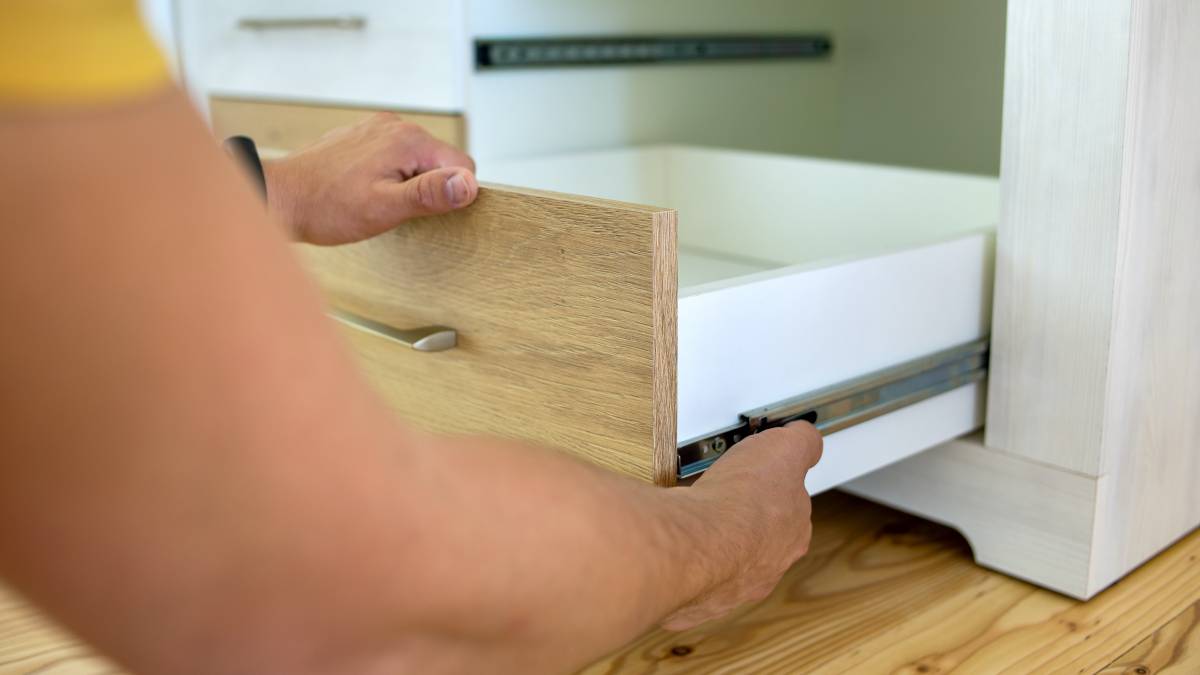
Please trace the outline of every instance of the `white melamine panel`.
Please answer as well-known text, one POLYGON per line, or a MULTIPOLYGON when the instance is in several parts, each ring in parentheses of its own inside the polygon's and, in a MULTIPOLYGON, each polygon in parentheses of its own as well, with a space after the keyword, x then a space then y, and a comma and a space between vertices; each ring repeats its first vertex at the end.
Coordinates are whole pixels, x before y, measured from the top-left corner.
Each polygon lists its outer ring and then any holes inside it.
POLYGON ((844 490, 956 527, 968 540, 977 563, 1078 598, 1091 596, 1087 572, 1092 553, 1091 534, 1099 480, 984 447, 979 434, 950 442, 840 486, 844 490))
POLYGON ((1118 226, 1109 245, 1117 247, 1112 329, 1107 348, 1107 378, 1100 452, 1104 490, 1095 523, 1096 551, 1092 559, 1092 591, 1105 587, 1200 523, 1200 366, 1200 270, 1195 263, 1200 250, 1200 82, 1195 65, 1200 62, 1200 6, 1193 0, 1134 0, 1130 26, 1131 42, 1121 201, 1118 226))
POLYGON ((190 88, 201 98, 215 94, 262 99, 296 100, 438 112, 461 112, 463 83, 469 59, 461 3, 456 0, 423 1, 415 0, 183 0, 180 4, 180 37, 184 71, 190 88), (336 18, 358 16, 367 22, 361 30, 326 28, 280 28, 256 31, 238 27, 242 19, 336 18))
POLYGON ((1109 364, 1114 297, 1121 263, 1119 222, 1128 149, 1125 140, 1129 91, 1131 0, 1014 0, 1008 4, 1010 47, 1007 53, 1003 153, 1003 223, 998 232, 997 293, 986 445, 1089 476, 1103 475, 1100 454, 1102 431, 1110 416, 1103 403, 1109 364))
POLYGON ((668 158, 665 204, 680 209, 680 243, 749 258, 777 260, 790 264, 850 259, 917 245, 994 227, 998 219, 999 189, 995 178, 772 154, 671 146, 665 150, 668 158))
POLYGON ((703 249, 689 249, 681 247, 677 248, 678 269, 678 282, 680 287, 690 287, 731 278, 741 277, 775 268, 777 264, 760 261, 754 261, 727 256, 703 249))
MULTIPOLYGON (((736 423, 740 413, 986 336, 989 327, 991 288, 991 236, 983 233, 885 255, 824 266, 787 268, 695 288, 680 296, 678 322, 678 433, 681 441, 736 423)), ((951 432, 937 442, 957 435, 951 432)))
POLYGON ((813 494, 825 491, 909 457, 915 453, 935 446, 980 428, 984 421, 985 386, 978 383, 957 389, 826 437, 822 459, 807 475, 806 488, 813 494))
POLYGON ((1200 351, 1194 346, 1200 330, 1200 272, 1194 261, 1200 249, 1200 80, 1195 75, 1200 56, 1200 6, 1193 0, 1010 0, 1004 117, 1003 214, 997 245, 996 305, 986 439, 952 443, 853 482, 847 489, 963 528, 980 562, 1085 599, 1094 595, 1200 523, 1200 351))
POLYGON ((480 180, 521 187, 526 187, 652 205, 666 206, 667 151, 663 148, 655 146, 643 148, 627 148, 594 152, 561 154, 520 160, 480 159, 477 164, 477 172, 480 180))

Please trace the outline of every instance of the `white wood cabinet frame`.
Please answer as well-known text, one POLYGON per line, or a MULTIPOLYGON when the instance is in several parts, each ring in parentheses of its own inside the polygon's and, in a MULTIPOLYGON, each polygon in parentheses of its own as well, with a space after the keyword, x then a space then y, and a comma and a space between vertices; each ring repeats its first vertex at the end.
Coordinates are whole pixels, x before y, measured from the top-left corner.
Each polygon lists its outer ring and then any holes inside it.
POLYGON ((980 563, 1082 599, 1094 595, 1200 523, 1200 244, 1200 5, 1188 0, 1009 0, 1001 187, 989 395, 986 434, 948 444, 850 483, 849 491, 954 525, 969 538, 980 563))

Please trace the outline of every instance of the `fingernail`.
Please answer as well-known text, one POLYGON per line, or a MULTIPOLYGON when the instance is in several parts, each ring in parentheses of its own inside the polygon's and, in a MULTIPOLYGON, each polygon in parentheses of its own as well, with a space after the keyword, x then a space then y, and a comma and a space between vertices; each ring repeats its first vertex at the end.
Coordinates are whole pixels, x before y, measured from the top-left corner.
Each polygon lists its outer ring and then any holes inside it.
POLYGON ((454 206, 460 206, 466 202, 468 194, 468 187, 466 182, 461 174, 456 173, 447 180, 445 184, 445 188, 446 196, 450 204, 454 206))

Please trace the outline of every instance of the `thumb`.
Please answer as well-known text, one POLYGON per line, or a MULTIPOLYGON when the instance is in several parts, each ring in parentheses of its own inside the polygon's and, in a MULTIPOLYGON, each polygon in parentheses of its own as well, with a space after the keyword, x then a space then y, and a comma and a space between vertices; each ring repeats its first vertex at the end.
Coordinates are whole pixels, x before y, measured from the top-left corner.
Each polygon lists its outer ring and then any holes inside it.
POLYGON ((783 428, 793 433, 793 442, 805 451, 807 468, 811 468, 819 462, 823 454, 823 437, 812 423, 805 421, 796 421, 788 424, 783 428))
POLYGON ((387 194, 393 201, 391 213, 397 222, 419 217, 444 213, 467 206, 474 201, 478 193, 478 184, 472 172, 461 167, 448 167, 428 171, 402 182, 388 184, 387 194))

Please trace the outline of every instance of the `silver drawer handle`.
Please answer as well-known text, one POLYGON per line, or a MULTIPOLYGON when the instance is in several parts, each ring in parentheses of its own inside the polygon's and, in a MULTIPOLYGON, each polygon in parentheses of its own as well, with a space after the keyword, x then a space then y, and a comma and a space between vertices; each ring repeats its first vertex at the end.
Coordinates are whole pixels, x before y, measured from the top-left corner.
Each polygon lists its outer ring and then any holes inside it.
POLYGON ((347 16, 311 17, 281 17, 277 18, 255 17, 246 17, 239 20, 237 25, 239 29, 256 31, 273 30, 312 29, 326 29, 356 31, 363 31, 367 25, 367 17, 355 15, 347 16))
POLYGON ((443 326, 428 326, 405 330, 399 329, 350 313, 336 309, 330 309, 329 314, 332 318, 353 329, 389 340, 400 345, 424 352, 434 352, 443 351, 453 348, 457 345, 457 333, 454 329, 443 326))

